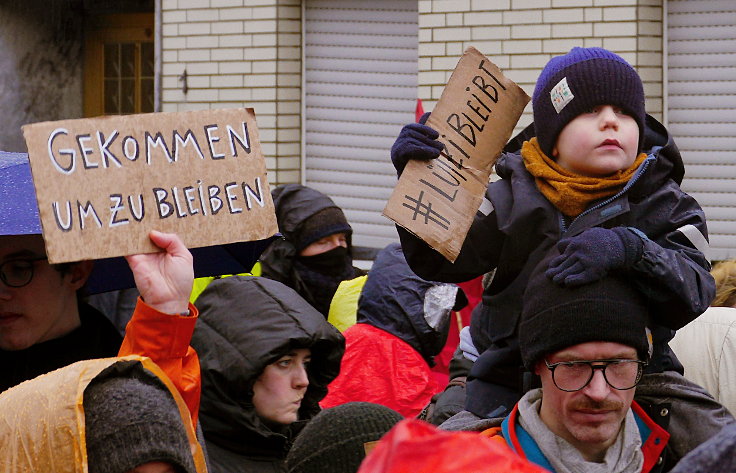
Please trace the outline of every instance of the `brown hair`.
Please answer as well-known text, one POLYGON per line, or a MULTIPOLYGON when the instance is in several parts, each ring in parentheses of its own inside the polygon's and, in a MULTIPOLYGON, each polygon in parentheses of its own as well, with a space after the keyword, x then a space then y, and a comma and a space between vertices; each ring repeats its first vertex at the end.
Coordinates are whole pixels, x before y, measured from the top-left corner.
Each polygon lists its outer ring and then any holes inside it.
POLYGON ((716 295, 710 306, 725 307, 736 307, 736 259, 718 262, 713 268, 711 272, 715 280, 716 286, 716 295))

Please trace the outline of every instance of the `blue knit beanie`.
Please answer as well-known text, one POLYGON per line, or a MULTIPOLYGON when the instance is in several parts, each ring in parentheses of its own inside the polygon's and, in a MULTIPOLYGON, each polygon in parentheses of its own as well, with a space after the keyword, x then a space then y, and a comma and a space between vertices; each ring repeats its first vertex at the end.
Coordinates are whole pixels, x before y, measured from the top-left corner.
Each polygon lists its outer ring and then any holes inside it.
POLYGON ((532 100, 535 128, 539 144, 543 152, 550 157, 559 134, 568 123, 580 114, 600 105, 612 105, 620 107, 627 114, 635 119, 639 127, 639 149, 641 149, 644 133, 645 113, 645 98, 642 81, 632 66, 618 55, 602 48, 585 48, 575 47, 565 55, 554 57, 549 61, 538 78, 532 100))

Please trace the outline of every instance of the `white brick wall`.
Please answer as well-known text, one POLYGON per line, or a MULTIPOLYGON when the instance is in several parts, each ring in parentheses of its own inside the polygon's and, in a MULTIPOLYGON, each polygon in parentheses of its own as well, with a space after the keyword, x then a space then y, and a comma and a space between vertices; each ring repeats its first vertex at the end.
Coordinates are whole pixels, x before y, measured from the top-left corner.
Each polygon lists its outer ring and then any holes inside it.
POLYGON ((301 8, 299 0, 163 0, 161 4, 162 16, 162 111, 170 111, 246 107, 254 107, 259 128, 262 150, 266 160, 271 184, 300 181, 301 125, 301 8), (177 79, 186 69, 188 76, 188 93, 182 93, 182 82, 177 79))
MULTIPOLYGON (((262 145, 272 183, 300 181, 301 129, 301 0, 162 0, 162 110, 167 111, 248 106, 256 110, 262 145), (178 77, 185 70, 189 73, 189 93, 183 94, 178 77)), ((419 95, 428 111, 432 109, 463 50, 471 44, 483 52, 531 95, 538 74, 551 56, 562 54, 575 46, 601 46, 619 53, 635 66, 644 80, 648 111, 660 119, 662 110, 662 0, 419 0, 419 95)), ((531 121, 530 105, 519 123, 518 130, 531 121)))
MULTIPOLYGON (((444 84, 465 48, 472 45, 486 55, 531 96, 537 77, 550 57, 565 53, 574 46, 598 46, 610 49, 620 54, 637 68, 645 84, 648 112, 661 119, 662 107, 662 0, 474 0, 470 2, 459 0, 419 0, 419 94, 427 110, 431 110, 441 94, 444 84)), ((530 104, 518 124, 517 131, 532 121, 530 104)))

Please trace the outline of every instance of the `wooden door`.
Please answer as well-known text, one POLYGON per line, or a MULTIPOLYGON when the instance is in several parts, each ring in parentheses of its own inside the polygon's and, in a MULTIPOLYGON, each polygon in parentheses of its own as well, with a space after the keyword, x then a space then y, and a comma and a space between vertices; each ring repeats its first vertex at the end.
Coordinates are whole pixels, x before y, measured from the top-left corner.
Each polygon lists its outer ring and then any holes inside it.
POLYGON ((113 115, 154 112, 154 13, 136 13, 134 14, 122 14, 100 15, 89 19, 85 32, 84 115, 88 117, 103 115, 113 115))

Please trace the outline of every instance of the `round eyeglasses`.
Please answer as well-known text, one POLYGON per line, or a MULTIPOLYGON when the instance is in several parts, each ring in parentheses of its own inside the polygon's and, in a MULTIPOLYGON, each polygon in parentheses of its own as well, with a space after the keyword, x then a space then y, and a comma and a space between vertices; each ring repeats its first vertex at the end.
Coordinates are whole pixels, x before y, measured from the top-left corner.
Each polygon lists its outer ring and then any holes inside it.
POLYGON ((46 260, 47 256, 41 257, 16 259, 3 262, 0 266, 0 279, 7 287, 19 288, 28 285, 32 280, 34 273, 34 263, 41 261, 46 260))
POLYGON ((545 362, 547 368, 551 371, 553 382, 558 389, 568 392, 573 392, 581 390, 589 384, 596 370, 601 370, 605 380, 610 387, 617 390, 628 390, 634 388, 640 381, 646 362, 638 360, 626 359, 604 359, 602 360, 572 361, 553 363, 545 362))

